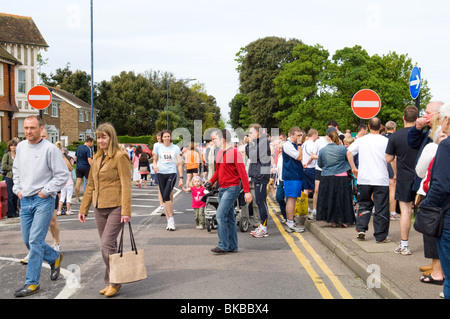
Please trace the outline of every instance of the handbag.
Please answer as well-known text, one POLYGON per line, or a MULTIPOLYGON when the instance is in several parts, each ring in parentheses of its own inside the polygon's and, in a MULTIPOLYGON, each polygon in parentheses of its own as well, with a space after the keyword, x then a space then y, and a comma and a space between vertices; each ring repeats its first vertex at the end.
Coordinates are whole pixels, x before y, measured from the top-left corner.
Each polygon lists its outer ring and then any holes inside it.
POLYGON ((128 252, 123 252, 123 245, 124 223, 122 227, 118 251, 118 253, 112 254, 109 257, 110 270, 109 277, 110 282, 119 284, 139 281, 147 278, 147 274, 145 266, 144 250, 137 250, 136 245, 132 231, 131 224, 128 222, 129 226, 131 245, 132 250, 128 252))
POLYGON ((414 229, 419 232, 425 235, 438 238, 440 237, 442 233, 445 211, 450 208, 450 203, 444 210, 440 207, 431 207, 427 206, 419 205, 418 209, 414 223, 414 229))

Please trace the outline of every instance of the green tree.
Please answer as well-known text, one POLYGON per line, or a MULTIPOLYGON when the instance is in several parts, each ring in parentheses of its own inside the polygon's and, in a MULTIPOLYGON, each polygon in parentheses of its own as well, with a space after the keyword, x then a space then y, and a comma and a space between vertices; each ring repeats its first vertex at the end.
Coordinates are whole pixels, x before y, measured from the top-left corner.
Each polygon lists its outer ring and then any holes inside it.
POLYGON ((238 65, 237 69, 239 73, 240 87, 240 93, 248 97, 247 105, 249 112, 243 108, 244 114, 240 114, 240 117, 245 117, 250 114, 252 122, 258 122, 264 127, 277 127, 279 121, 273 117, 274 113, 281 110, 275 91, 274 92, 275 85, 273 81, 282 69, 283 64, 288 63, 293 61, 292 50, 296 45, 301 44, 301 40, 293 39, 288 40, 278 37, 266 37, 257 40, 249 44, 243 48, 236 54, 238 65))

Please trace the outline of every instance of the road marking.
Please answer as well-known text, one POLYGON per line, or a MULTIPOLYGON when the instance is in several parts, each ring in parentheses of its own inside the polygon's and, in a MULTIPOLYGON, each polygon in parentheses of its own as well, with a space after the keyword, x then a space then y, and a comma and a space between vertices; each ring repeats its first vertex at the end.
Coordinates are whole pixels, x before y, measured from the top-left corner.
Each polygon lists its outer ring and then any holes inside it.
MULTIPOLYGON (((56 299, 67 299, 75 293, 78 288, 72 287, 71 286, 66 284, 63 288, 55 298, 56 299)), ((60 269, 60 273, 63 277, 64 280, 67 280, 72 273, 69 271, 61 267, 60 269)), ((0 257, 0 260, 10 261, 20 263, 20 259, 4 257, 0 257)), ((42 263, 42 266, 47 268, 50 269, 50 265, 46 263, 42 263)))
MULTIPOLYGON (((273 213, 272 209, 269 209, 269 213, 277 226, 277 227, 299 260, 312 279, 324 299, 335 299, 325 285, 323 281, 313 268, 308 260, 301 252, 295 243, 293 237, 289 235, 281 224, 279 218, 273 213)), ((308 252, 333 284, 341 296, 345 299, 353 299, 353 298, 340 281, 332 272, 319 255, 315 251, 299 233, 293 233, 300 241, 302 245, 308 252)), ((273 201, 268 196, 268 200, 273 208, 275 207, 273 201)))

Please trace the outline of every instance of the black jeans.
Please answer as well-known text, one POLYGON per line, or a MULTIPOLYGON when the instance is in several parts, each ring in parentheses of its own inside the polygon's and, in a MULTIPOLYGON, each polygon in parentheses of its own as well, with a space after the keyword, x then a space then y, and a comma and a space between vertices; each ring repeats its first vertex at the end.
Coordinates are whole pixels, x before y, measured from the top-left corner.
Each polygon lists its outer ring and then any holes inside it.
POLYGON ((260 217, 260 221, 263 226, 267 226, 268 211, 266 199, 267 199, 267 183, 264 183, 254 182, 255 200, 258 207, 260 217))
POLYGON ((12 179, 8 177, 4 177, 4 181, 6 182, 8 195, 8 211, 7 215, 11 217, 15 217, 18 216, 18 198, 16 194, 15 195, 12 189, 14 184, 12 179))
POLYGON ((373 207, 375 208, 373 219, 374 235, 376 241, 383 241, 388 235, 390 222, 389 203, 389 186, 360 185, 359 206, 356 224, 356 230, 359 232, 366 232, 368 229, 373 207), (373 202, 372 199, 372 194, 373 196, 373 202))

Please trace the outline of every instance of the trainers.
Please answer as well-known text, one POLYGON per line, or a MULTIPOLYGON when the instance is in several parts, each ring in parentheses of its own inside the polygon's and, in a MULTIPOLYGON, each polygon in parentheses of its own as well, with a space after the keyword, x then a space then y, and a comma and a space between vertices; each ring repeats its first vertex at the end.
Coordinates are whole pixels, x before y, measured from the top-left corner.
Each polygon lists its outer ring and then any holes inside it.
POLYGON ((258 238, 265 238, 269 236, 268 233, 268 231, 266 230, 261 226, 254 231, 250 232, 253 237, 258 238))
POLYGON ((166 230, 175 231, 176 229, 174 221, 168 221, 167 225, 166 230))
POLYGON ((57 279, 60 273, 61 264, 63 257, 63 253, 59 252, 58 251, 58 256, 54 263, 50 265, 51 269, 51 274, 50 279, 53 281, 57 279))
POLYGON ((161 204, 160 209, 160 216, 165 216, 165 213, 164 208, 161 204))
POLYGON ((61 215, 61 211, 57 211, 57 216, 60 216, 61 215))
POLYGON ((21 264, 28 264, 29 254, 29 253, 25 256, 27 257, 25 257, 21 260, 20 261, 21 264))
POLYGON ((365 232, 358 232, 357 239, 361 240, 365 240, 365 232))
POLYGON ((74 215, 74 213, 70 210, 68 211, 66 211, 66 215, 74 215))
POLYGON ((61 252, 61 245, 59 244, 53 244, 52 247, 55 251, 60 252, 61 252))
POLYGON ((305 231, 305 228, 297 226, 298 225, 294 224, 291 226, 288 225, 290 224, 286 224, 287 229, 288 228, 294 232, 301 233, 305 231))
POLYGON ((393 211, 390 215, 390 220, 395 221, 399 221, 400 219, 400 215, 398 213, 394 212, 393 211))
POLYGON ((35 285, 29 284, 25 284, 24 286, 19 289, 15 291, 14 296, 17 297, 25 297, 31 295, 40 291, 40 286, 39 284, 35 285))
POLYGON ((412 254, 409 248, 409 246, 403 247, 400 245, 393 251, 397 254, 406 255, 410 255, 412 254))
POLYGON ((390 243, 391 241, 390 237, 388 235, 386 238, 380 241, 375 242, 377 243, 390 243))

